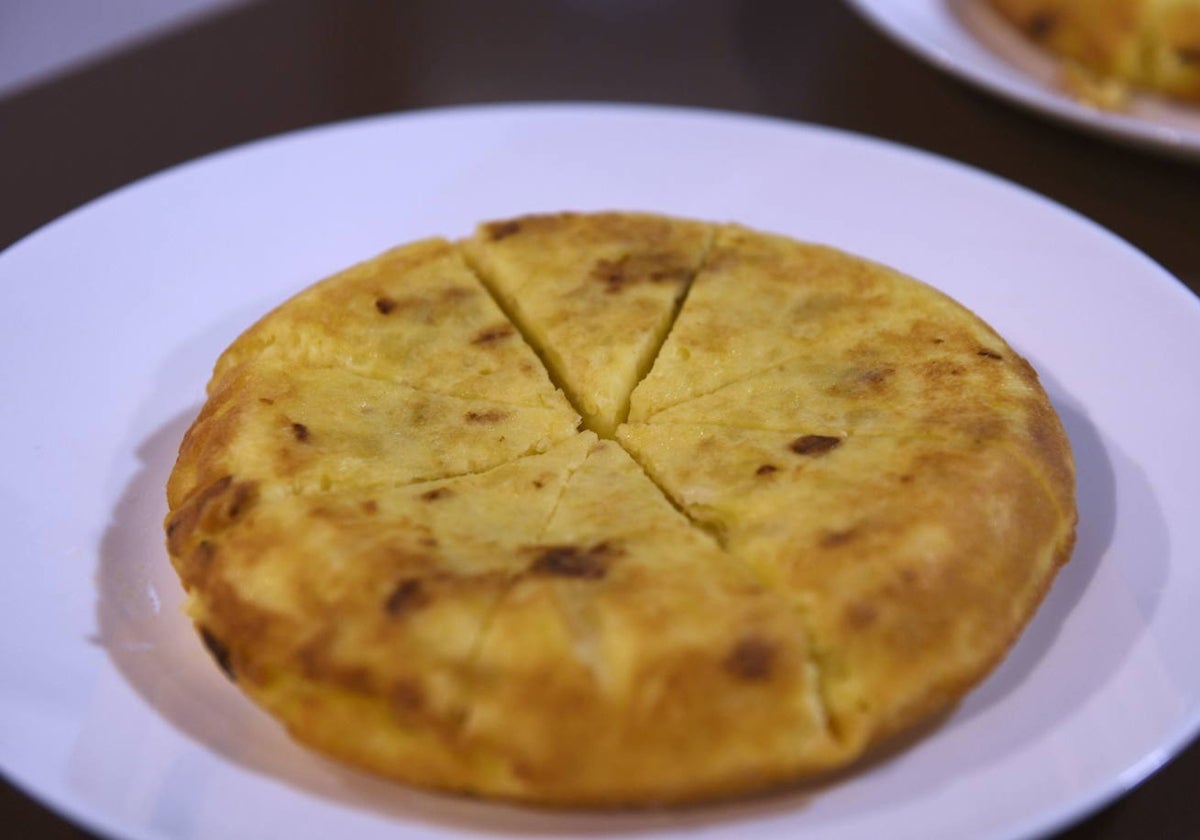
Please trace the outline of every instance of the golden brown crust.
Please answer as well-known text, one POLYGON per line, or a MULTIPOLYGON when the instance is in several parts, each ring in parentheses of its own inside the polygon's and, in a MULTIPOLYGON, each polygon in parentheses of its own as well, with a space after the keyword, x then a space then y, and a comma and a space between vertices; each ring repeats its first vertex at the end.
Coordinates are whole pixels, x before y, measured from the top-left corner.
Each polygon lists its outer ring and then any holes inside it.
POLYGON ((168 484, 167 548, 189 598, 188 610, 217 664, 300 740, 341 759, 412 784, 544 804, 607 806, 695 801, 763 789, 846 765, 893 735, 944 709, 988 673, 1016 638, 1070 552, 1075 526, 1074 475, 1067 438, 1030 365, 974 315, 923 284, 840 252, 743 229, 634 214, 560 214, 484 224, 470 247, 492 287, 519 296, 527 270, 540 296, 555 283, 535 254, 562 268, 577 248, 585 265, 615 246, 629 265, 677 265, 686 294, 653 295, 656 358, 631 366, 617 322, 631 311, 621 295, 591 295, 584 330, 560 331, 557 304, 517 323, 507 320, 452 245, 436 240, 398 249, 305 291, 254 326, 224 354, 168 484), (634 412, 604 440, 585 430, 534 354, 558 335, 555 378, 582 388, 601 381, 634 412))

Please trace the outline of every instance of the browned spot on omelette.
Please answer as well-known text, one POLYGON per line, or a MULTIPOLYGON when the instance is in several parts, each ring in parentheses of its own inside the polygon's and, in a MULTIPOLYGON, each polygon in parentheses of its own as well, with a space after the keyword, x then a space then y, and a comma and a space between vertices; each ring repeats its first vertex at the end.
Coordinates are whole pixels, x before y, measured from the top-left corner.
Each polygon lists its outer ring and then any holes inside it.
POLYGON ((788 447, 797 454, 811 456, 821 456, 833 450, 842 444, 842 439, 834 436, 818 435, 804 435, 794 440, 788 447))
POLYGON ((589 547, 584 547, 568 545, 548 547, 540 552, 529 568, 532 573, 561 577, 587 579, 599 579, 604 577, 612 560, 620 554, 620 550, 607 543, 599 543, 589 547))
POLYGON ((727 670, 734 676, 740 679, 750 681, 758 681, 770 679, 776 656, 776 647, 768 641, 755 637, 746 637, 738 641, 727 656, 724 663, 727 670))
POLYGON ((429 596, 419 579, 414 578, 401 581, 392 591, 384 601, 384 609, 390 616, 397 617, 428 604, 429 596))

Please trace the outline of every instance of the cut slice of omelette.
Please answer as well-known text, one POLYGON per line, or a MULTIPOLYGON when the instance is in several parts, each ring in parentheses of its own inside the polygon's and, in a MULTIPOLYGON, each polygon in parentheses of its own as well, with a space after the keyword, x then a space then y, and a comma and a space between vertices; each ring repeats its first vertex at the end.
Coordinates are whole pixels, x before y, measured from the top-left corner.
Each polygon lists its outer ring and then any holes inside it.
POLYGON ((849 765, 894 734, 949 708, 1005 654, 1071 550, 1076 514, 1070 444, 1032 368, 976 316, 927 286, 844 252, 738 228, 631 213, 542 215, 486 224, 465 244, 431 240, 400 248, 301 292, 252 327, 219 359, 206 404, 185 438, 168 484, 167 551, 188 593, 188 612, 218 664, 301 741, 357 766, 416 785, 539 804, 605 806, 690 802, 775 787, 849 765))
POLYGON ((280 364, 300 368, 337 368, 459 398, 491 400, 525 406, 556 408, 565 405, 538 359, 467 266, 457 248, 442 239, 429 239, 391 250, 302 291, 241 335, 217 362, 211 386, 218 386, 223 375, 247 362, 280 364))
POLYGON ((750 565, 772 590, 793 601, 804 614, 819 667, 833 727, 849 748, 857 748, 904 728, 960 694, 999 660, 1040 600, 1055 569, 1068 558, 1073 538, 1073 519, 1065 510, 1072 488, 1052 484, 1002 441, 979 441, 970 437, 926 438, 879 435, 828 436, 700 426, 632 425, 621 428, 620 439, 684 511, 719 534, 730 553, 750 565))
POLYGON ((769 591, 670 506, 650 480, 614 441, 599 441, 571 480, 539 546, 530 553, 528 569, 504 596, 482 642, 478 663, 481 682, 464 729, 464 736, 512 759, 512 774, 501 782, 503 795, 564 803, 621 803, 686 800, 766 786, 844 760, 844 749, 830 731, 800 614, 769 591))
POLYGON ((557 214, 525 217, 482 226, 464 246, 476 270, 539 353, 585 419, 586 426, 609 436, 627 412, 630 391, 649 369, 712 239, 711 226, 634 214, 557 214))
POLYGON ((181 446, 181 466, 174 471, 168 486, 171 505, 182 504, 190 494, 230 474, 255 482, 261 494, 320 492, 343 486, 396 485, 485 470, 521 456, 545 450, 552 444, 575 435, 578 417, 565 402, 543 408, 431 393, 333 367, 283 367, 278 361, 265 359, 225 372, 181 446))
MULTIPOLYGON (((905 324, 903 331, 890 330, 880 323, 844 339, 829 335, 801 354, 764 371, 664 409, 644 419, 654 423, 694 423, 729 425, 762 430, 922 434, 969 433, 987 437, 1006 432, 1037 434, 1039 426, 1052 425, 1045 433, 1054 435, 1058 422, 1046 416, 1043 392, 1030 365, 995 336, 955 328, 954 318, 905 324)), ((974 318, 964 311, 958 320, 974 318)))
MULTIPOLYGON (((630 421, 641 421, 668 407, 769 370, 791 360, 829 352, 827 346, 841 349, 879 330, 907 331, 916 320, 944 318, 943 310, 961 309, 925 286, 884 267, 824 246, 810 245, 728 224, 719 229, 713 246, 655 363, 631 396, 630 421)), ((972 328, 989 333, 977 320, 972 328)))
POLYGON ((284 720, 297 738, 332 754, 393 777, 448 788, 482 788, 496 758, 464 749, 459 738, 477 680, 472 663, 486 622, 550 520, 566 481, 586 457, 595 437, 583 433, 549 449, 478 474, 398 487, 339 486, 338 490, 272 500, 239 491, 246 483, 239 479, 202 495, 174 515, 168 525, 172 557, 190 595, 187 608, 219 662, 246 692, 284 720))

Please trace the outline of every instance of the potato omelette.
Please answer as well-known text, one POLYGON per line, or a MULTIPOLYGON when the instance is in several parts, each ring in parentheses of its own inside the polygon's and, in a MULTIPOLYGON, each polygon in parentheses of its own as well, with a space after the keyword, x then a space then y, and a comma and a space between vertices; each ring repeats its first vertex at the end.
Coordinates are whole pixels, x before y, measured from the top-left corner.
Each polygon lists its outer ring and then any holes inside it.
POLYGON ((842 768, 950 706, 994 668, 1021 632, 1072 549, 1076 519, 1073 460, 1064 430, 1031 365, 978 317, 931 287, 855 255, 737 226, 627 212, 539 214, 483 224, 465 241, 432 239, 401 246, 305 289, 250 327, 217 360, 204 407, 184 438, 168 487, 167 545, 201 639, 229 677, 305 745, 410 785, 543 805, 605 807, 693 802, 772 788, 842 768))

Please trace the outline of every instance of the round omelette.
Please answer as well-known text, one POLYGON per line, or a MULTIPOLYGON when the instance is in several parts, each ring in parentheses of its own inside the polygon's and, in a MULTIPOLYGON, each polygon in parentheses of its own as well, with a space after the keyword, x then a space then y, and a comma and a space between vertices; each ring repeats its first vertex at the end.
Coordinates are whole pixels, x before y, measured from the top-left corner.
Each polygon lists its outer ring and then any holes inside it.
POLYGON ((1076 520, 1073 465, 1066 436, 1031 366, 975 315, 928 286, 853 255, 731 225, 629 213, 560 213, 485 223, 466 241, 425 240, 397 248, 306 289, 252 326, 218 358, 203 409, 187 433, 168 485, 167 545, 200 636, 226 674, 301 741, 328 755, 414 785, 541 804, 611 806, 697 801, 778 786, 848 765, 896 734, 946 709, 995 667, 1028 621, 1072 547, 1076 520))

